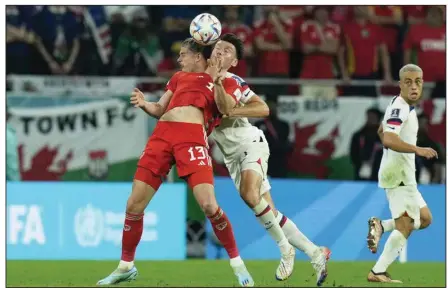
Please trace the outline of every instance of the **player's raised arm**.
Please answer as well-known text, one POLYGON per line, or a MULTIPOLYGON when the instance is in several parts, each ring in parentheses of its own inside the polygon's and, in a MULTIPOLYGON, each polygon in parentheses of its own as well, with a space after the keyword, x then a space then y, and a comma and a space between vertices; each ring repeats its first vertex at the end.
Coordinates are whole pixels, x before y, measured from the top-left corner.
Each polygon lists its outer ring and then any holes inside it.
POLYGON ((230 78, 226 78, 226 72, 222 70, 221 63, 217 58, 213 57, 208 60, 208 67, 206 71, 212 78, 214 83, 214 98, 219 111, 221 114, 226 115, 235 107, 238 101, 241 97, 241 92, 240 87, 234 79, 230 78))
POLYGON ((235 81, 235 86, 228 86, 222 79, 218 79, 215 83, 214 89, 215 101, 217 106, 220 113, 224 115, 228 115, 235 107, 237 103, 237 101, 241 95, 241 89, 237 86, 235 81), (233 93, 231 90, 234 88, 233 93))
POLYGON ((162 97, 160 98, 158 102, 149 102, 144 100, 144 95, 139 89, 134 89, 133 93, 131 94, 130 103, 134 105, 134 107, 139 107, 149 115, 155 118, 159 119, 164 113, 166 109, 173 94, 171 90, 166 91, 162 97))
POLYGON ((237 106, 226 116, 231 117, 240 117, 257 118, 261 118, 269 116, 269 108, 267 104, 257 95, 252 91, 245 81, 237 76, 233 76, 240 80, 240 84, 242 88, 243 92, 241 97, 240 102, 244 104, 244 106, 237 106))

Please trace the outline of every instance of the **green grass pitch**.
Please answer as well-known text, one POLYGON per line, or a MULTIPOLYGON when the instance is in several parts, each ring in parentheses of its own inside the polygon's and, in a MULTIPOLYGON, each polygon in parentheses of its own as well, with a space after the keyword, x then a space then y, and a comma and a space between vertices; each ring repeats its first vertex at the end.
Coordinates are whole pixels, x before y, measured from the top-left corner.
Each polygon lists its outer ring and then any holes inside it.
MULTIPOLYGON (((92 287, 100 279, 104 277, 114 270, 117 265, 117 261, 7 261, 6 268, 7 272, 6 281, 7 287, 92 287)), ((119 284, 125 287, 238 287, 236 280, 227 261, 190 260, 186 261, 138 261, 136 265, 140 273, 135 282, 119 284)), ((300 261, 296 262, 294 273, 287 281, 281 282, 275 280, 275 272, 278 261, 246 261, 246 265, 253 276, 256 286, 261 287, 315 287, 315 280, 311 263, 300 261)), ((402 280, 404 284, 391 286, 406 287, 445 287, 446 283, 445 263, 408 263, 404 264, 394 263, 389 270, 393 278, 402 280)), ((324 287, 388 287, 392 284, 375 284, 366 282, 366 275, 375 262, 329 262, 329 275, 324 287)))

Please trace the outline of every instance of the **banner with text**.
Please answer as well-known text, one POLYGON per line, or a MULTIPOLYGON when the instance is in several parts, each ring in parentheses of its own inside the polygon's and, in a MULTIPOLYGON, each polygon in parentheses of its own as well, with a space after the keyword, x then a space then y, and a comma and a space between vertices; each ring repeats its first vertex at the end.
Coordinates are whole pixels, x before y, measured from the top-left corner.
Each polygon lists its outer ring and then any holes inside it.
MULTIPOLYGON (((7 182, 6 209, 6 239, 7 243, 6 254, 8 260, 118 260, 120 256, 126 202, 132 185, 131 183, 81 182, 7 182)), ((151 202, 145 212, 143 234, 136 255, 139 260, 182 260, 186 258, 186 184, 166 184, 161 187, 159 192, 151 202)))
POLYGON ((41 108, 17 108, 11 109, 13 116, 11 122, 17 133, 20 168, 22 180, 132 180, 137 160, 141 154, 148 136, 146 116, 126 102, 114 99, 104 101, 92 102, 73 105, 41 108))

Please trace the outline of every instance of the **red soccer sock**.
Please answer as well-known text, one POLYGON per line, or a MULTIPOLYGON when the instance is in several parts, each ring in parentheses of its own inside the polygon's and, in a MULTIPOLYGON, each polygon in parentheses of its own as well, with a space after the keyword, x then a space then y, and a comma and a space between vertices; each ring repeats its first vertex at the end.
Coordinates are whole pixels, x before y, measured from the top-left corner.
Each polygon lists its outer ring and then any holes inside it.
POLYGON ((239 256, 239 253, 234 236, 232 227, 230 222, 228 218, 221 208, 218 208, 218 211, 212 216, 208 217, 212 225, 214 232, 221 243, 227 252, 231 259, 239 256))
POLYGON ((134 261, 135 254, 137 246, 139 243, 142 235, 143 229, 143 218, 144 214, 136 214, 126 213, 123 231, 122 242, 122 253, 121 260, 123 261, 130 262, 134 261))

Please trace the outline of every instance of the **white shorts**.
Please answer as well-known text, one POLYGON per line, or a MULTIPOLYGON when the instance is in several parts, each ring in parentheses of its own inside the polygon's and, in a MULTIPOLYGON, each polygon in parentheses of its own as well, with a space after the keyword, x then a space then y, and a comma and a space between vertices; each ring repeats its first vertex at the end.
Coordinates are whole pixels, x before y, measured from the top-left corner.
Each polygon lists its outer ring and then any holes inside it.
POLYGON ((263 142, 256 142, 243 144, 240 149, 240 153, 232 160, 225 160, 226 166, 233 181, 238 191, 240 191, 241 172, 245 170, 253 170, 259 174, 263 178, 262 184, 260 190, 261 195, 272 189, 267 178, 268 162, 269 157, 270 153, 269 150, 269 146, 264 138, 263 142))
POLYGON ((410 217, 415 220, 420 220, 420 209, 427 205, 423 198, 421 194, 418 190, 416 185, 411 185, 407 186, 401 186, 394 188, 389 189, 385 189, 392 217, 394 219, 401 217, 405 212, 410 217))

